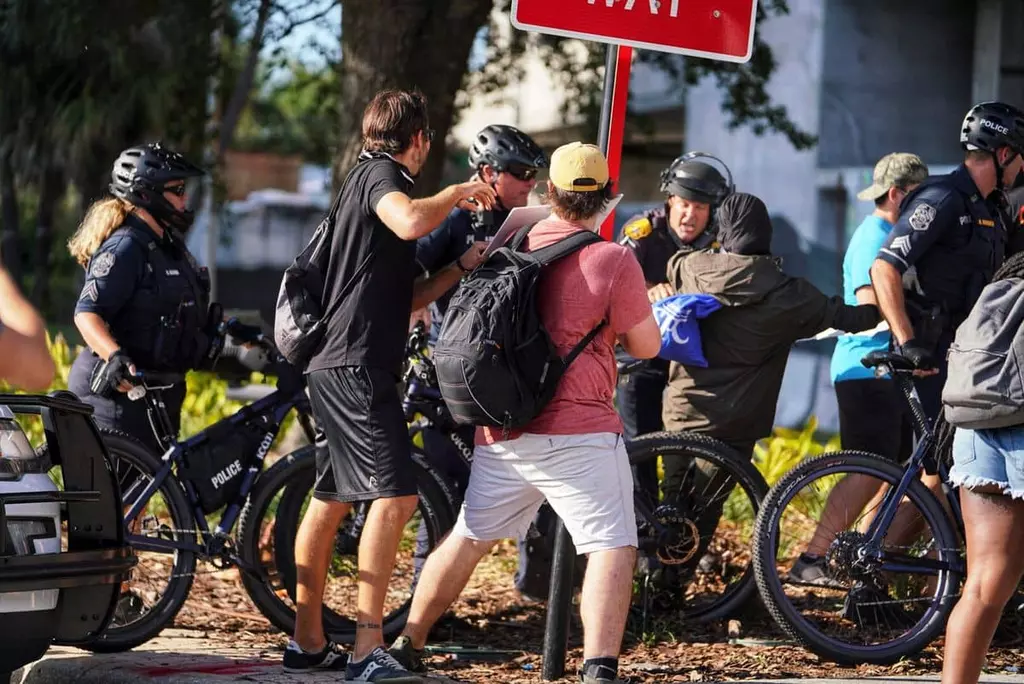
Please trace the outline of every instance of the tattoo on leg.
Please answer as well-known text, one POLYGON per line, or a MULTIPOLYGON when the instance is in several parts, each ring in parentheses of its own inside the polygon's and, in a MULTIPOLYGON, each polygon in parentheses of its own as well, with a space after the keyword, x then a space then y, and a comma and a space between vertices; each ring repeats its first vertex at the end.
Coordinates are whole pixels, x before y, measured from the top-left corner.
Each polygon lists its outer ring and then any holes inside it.
POLYGON ((379 629, 382 627, 381 624, 375 623, 357 623, 357 629, 379 629))

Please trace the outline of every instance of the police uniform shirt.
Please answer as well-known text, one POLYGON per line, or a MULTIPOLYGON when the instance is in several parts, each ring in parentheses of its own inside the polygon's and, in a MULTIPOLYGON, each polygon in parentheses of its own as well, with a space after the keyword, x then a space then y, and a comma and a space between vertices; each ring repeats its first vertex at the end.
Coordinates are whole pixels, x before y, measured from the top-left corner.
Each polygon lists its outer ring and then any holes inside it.
POLYGON ((669 225, 666 209, 660 208, 632 218, 624 226, 620 243, 633 251, 641 265, 645 280, 649 286, 668 282, 667 269, 669 259, 680 250, 693 251, 714 247, 716 242, 710 225, 697 239, 690 243, 684 243, 669 225))
POLYGON ((1024 251, 1024 185, 1014 189, 1007 193, 1008 203, 1007 216, 1009 223, 1007 227, 1008 233, 1008 239, 1007 256, 1024 251))
POLYGON ((893 266, 901 273, 908 297, 930 305, 938 304, 951 319, 952 326, 958 325, 973 305, 984 286, 1002 263, 1006 245, 1006 233, 999 209, 982 198, 965 166, 961 165, 950 174, 930 179, 907 196, 901 206, 899 218, 877 257, 893 266))
MULTIPOLYGON (((476 235, 474 229, 474 213, 463 209, 455 208, 435 230, 416 241, 416 266, 419 276, 430 276, 454 262, 465 253, 477 239, 491 239, 508 216, 509 212, 496 210, 492 213, 493 221, 484 228, 484 234, 476 235)), ((433 338, 439 333, 440 325, 452 296, 457 288, 453 287, 430 305, 433 338)))
MULTIPOLYGON (((181 349, 160 349, 162 317, 174 317, 175 321, 202 324, 206 316, 205 307, 197 298, 193 283, 198 283, 198 269, 184 247, 167 248, 144 221, 130 214, 122 227, 118 229, 100 246, 87 265, 85 283, 75 307, 75 314, 86 312, 97 314, 108 326, 114 339, 139 366, 158 370, 175 368, 178 358, 157 358, 167 355, 177 355, 181 349)), ((175 341, 166 341, 176 347, 182 335, 193 331, 178 330, 175 341)))

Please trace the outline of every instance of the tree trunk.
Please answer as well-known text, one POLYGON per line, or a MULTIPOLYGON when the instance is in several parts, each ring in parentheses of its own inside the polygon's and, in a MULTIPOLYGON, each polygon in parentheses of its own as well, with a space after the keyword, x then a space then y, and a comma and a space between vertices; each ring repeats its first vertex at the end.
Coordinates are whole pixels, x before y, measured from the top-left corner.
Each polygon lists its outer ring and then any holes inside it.
POLYGON ((239 74, 235 83, 230 100, 225 109, 218 128, 218 163, 222 163, 222 157, 229 148, 233 140, 234 133, 241 115, 248 101, 259 59, 259 54, 262 48, 264 35, 272 4, 271 0, 261 0, 253 35, 250 41, 249 52, 242 70, 239 74))
POLYGON ((445 159, 446 137, 454 118, 454 100, 466 72, 469 55, 479 28, 486 24, 494 0, 345 0, 342 9, 342 89, 346 102, 340 121, 340 143, 333 170, 333 179, 336 189, 356 160, 361 148, 361 120, 363 109, 376 92, 385 88, 419 88, 427 98, 430 124, 437 132, 429 158, 417 181, 415 193, 420 197, 435 192, 440 184, 445 159))
POLYGON ((39 192, 39 206, 37 216, 35 247, 35 256, 33 266, 32 300, 44 316, 49 312, 50 298, 50 278, 52 246, 54 234, 54 221, 58 206, 65 189, 63 174, 58 168, 49 167, 42 175, 39 192))
POLYGON ((0 207, 2 227, 0 231, 0 258, 16 283, 21 287, 22 259, 19 236, 20 222, 18 201, 10 148, 0 154, 0 207))

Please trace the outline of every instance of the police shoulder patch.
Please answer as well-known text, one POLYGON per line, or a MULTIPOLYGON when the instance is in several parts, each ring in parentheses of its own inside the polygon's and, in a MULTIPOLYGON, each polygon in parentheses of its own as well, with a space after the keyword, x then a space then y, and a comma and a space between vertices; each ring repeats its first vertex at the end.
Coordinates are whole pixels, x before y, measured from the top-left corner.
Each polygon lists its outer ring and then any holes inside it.
POLYGON ((653 228, 651 221, 647 217, 642 217, 631 222, 626 225, 623 230, 625 235, 634 240, 638 240, 647 236, 652 232, 653 228))
POLYGON ((922 203, 918 204, 911 216, 909 217, 908 222, 913 230, 918 231, 923 231, 927 229, 936 217, 936 209, 928 204, 922 203))
POLYGON ((115 255, 111 252, 104 252, 94 257, 90 265, 89 272, 90 276, 96 278, 102 278, 109 274, 115 262, 115 255))

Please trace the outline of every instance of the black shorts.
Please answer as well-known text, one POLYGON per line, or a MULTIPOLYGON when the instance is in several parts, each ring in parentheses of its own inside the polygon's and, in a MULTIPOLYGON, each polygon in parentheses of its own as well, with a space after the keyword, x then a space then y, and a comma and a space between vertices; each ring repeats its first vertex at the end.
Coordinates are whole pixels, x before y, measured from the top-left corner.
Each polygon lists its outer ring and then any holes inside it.
POLYGON ((905 461, 913 453, 914 433, 909 410, 903 397, 894 382, 883 377, 840 381, 835 383, 839 414, 842 448, 846 450, 868 451, 898 463, 905 461))
POLYGON ((317 423, 316 457, 317 477, 313 493, 316 498, 346 502, 365 501, 418 494, 412 468, 411 443, 398 392, 396 379, 392 373, 378 368, 362 366, 345 366, 309 372, 307 378, 312 411, 317 423))

